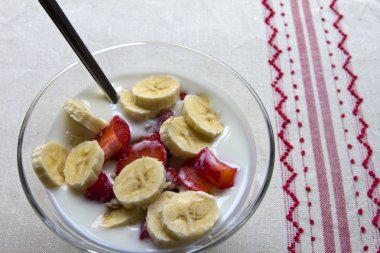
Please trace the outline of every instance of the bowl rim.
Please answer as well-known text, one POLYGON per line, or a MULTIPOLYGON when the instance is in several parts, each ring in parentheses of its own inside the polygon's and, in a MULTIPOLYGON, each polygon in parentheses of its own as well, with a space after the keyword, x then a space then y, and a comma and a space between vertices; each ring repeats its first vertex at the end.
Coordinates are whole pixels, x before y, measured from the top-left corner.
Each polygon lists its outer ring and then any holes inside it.
MULTIPOLYGON (((252 87, 239 73, 222 61, 208 54, 193 48, 173 43, 154 41, 145 41, 141 42, 137 42, 121 44, 105 48, 91 54, 96 55, 115 50, 126 47, 149 45, 154 45, 170 47, 174 47, 187 50, 201 55, 212 60, 221 65, 230 71, 247 87, 258 103, 261 111, 264 117, 269 137, 269 161, 267 171, 265 176, 264 183, 259 190, 259 194, 254 204, 242 214, 243 218, 227 233, 220 237, 218 240, 212 241, 203 247, 189 251, 190 252, 198 252, 202 250, 209 249, 218 245, 237 232, 252 216, 260 205, 269 187, 274 170, 275 152, 275 144, 273 130, 268 114, 261 100, 256 92, 252 87)), ((72 245, 83 251, 89 252, 88 249, 79 244, 63 232, 46 216, 44 212, 39 206, 33 196, 28 184, 23 170, 22 153, 22 147, 24 134, 27 124, 36 104, 47 88, 58 78, 64 73, 79 63, 79 61, 77 61, 64 68, 56 74, 46 83, 36 96, 29 107, 22 123, 19 133, 17 148, 17 162, 19 177, 24 192, 30 204, 37 215, 47 227, 61 238, 72 245)))

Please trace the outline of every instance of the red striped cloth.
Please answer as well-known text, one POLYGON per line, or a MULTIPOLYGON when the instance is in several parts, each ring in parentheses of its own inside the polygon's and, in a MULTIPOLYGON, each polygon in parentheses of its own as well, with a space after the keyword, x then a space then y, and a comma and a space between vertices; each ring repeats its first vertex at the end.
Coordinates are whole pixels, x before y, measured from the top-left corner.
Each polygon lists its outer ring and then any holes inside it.
POLYGON ((368 102, 359 91, 361 86, 366 86, 356 71, 352 53, 349 45, 351 37, 346 28, 350 26, 351 20, 346 20, 345 13, 340 8, 342 3, 346 8, 347 1, 339 0, 326 1, 320 0, 281 1, 273 0, 262 0, 263 20, 266 27, 268 50, 268 67, 271 74, 271 81, 267 85, 273 90, 274 130, 277 135, 277 147, 278 153, 275 170, 282 183, 284 212, 284 217, 279 217, 286 220, 287 248, 277 250, 293 252, 380 252, 379 217, 380 213, 379 182, 379 165, 374 162, 376 154, 369 133, 370 129, 363 105, 368 102))

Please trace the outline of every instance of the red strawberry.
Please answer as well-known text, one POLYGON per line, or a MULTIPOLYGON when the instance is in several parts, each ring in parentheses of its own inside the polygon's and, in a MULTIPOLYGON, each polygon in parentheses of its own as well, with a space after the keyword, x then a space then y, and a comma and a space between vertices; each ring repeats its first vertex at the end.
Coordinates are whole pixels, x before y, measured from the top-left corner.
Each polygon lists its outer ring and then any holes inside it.
POLYGON ((171 182, 170 189, 171 190, 177 188, 181 183, 181 181, 178 175, 178 171, 176 169, 169 167, 167 167, 166 170, 166 180, 167 182, 171 182))
POLYGON ((132 162, 137 159, 144 157, 144 156, 156 158, 161 161, 162 161, 163 165, 165 165, 167 160, 167 153, 164 146, 159 141, 155 140, 152 141, 148 140, 143 140, 143 141, 136 143, 129 147, 123 155, 123 156, 118 162, 116 168, 116 175, 118 175, 124 167, 132 162))
POLYGON ((107 127, 106 127, 99 132, 97 136, 97 140, 100 146, 103 150, 105 154, 106 160, 116 153, 124 146, 128 146, 130 141, 130 130, 129 126, 123 119, 116 115, 115 115, 110 122, 107 127))
POLYGON ((145 140, 154 141, 154 140, 162 142, 161 141, 159 132, 155 132, 147 136, 142 140, 145 140))
POLYGON ((203 149, 197 156, 194 165, 195 170, 196 169, 197 173, 219 189, 224 189, 232 187, 234 183, 234 179, 237 169, 229 166, 218 159, 216 157, 207 147, 203 149))
POLYGON ((150 237, 149 233, 148 233, 146 221, 145 220, 142 224, 141 222, 140 229, 140 237, 139 235, 140 240, 142 240, 149 239, 150 237))
POLYGON ((105 155, 105 159, 109 158, 119 150, 122 148, 122 144, 119 140, 112 127, 113 126, 107 126, 99 132, 98 137, 97 135, 97 140, 105 155))
POLYGON ((112 155, 111 159, 115 161, 118 161, 123 158, 123 156, 127 151, 129 148, 129 146, 122 146, 116 153, 112 155))
POLYGON ((180 93, 180 100, 184 100, 187 94, 186 92, 182 91, 180 93))
POLYGON ((97 181, 85 190, 85 197, 96 201, 99 202, 103 203, 111 200, 114 196, 112 185, 107 176, 102 172, 101 172, 98 177, 97 181))
POLYGON ((159 116, 158 117, 153 129, 154 132, 159 132, 159 130, 161 126, 166 120, 174 115, 174 114, 171 110, 167 111, 163 113, 159 116))
POLYGON ((113 128, 119 140, 122 144, 124 146, 128 146, 130 143, 131 138, 130 129, 128 123, 123 120, 122 118, 117 115, 115 115, 111 121, 112 123, 113 128))
POLYGON ((210 192, 213 188, 211 184, 198 175, 196 171, 193 167, 191 163, 187 163, 181 167, 178 174, 178 175, 182 183, 187 189, 195 191, 199 191, 210 192))

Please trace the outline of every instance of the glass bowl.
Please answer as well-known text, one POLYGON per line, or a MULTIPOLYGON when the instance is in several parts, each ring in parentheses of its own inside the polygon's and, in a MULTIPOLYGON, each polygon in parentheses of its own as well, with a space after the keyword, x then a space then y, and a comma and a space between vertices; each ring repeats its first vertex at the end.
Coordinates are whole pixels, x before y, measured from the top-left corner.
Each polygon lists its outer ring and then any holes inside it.
MULTIPOLYGON (((259 206, 268 188, 273 171, 274 161, 274 141, 272 129, 266 110, 252 86, 245 81, 236 71, 220 61, 206 54, 193 49, 177 45, 157 42, 143 42, 116 46, 96 52, 94 56, 111 82, 123 76, 145 73, 170 73, 195 79, 198 83, 214 84, 218 92, 225 94, 239 110, 239 117, 245 118, 255 144, 255 152, 249 155, 257 158, 251 169, 255 171, 253 181, 246 190, 245 198, 232 216, 216 229, 212 230, 211 234, 194 243, 173 249, 157 249, 156 252, 195 252, 215 246, 224 241, 242 227, 255 212, 259 206)), ((17 155, 19 175, 22 186, 28 200, 40 219, 55 233, 60 237, 85 252, 119 252, 95 241, 91 240, 68 225, 58 212, 52 202, 47 191, 36 176, 32 167, 31 154, 34 148, 46 142, 51 124, 62 109, 63 100, 75 97, 80 91, 88 87, 92 87, 95 83, 82 64, 75 62, 60 72, 45 85, 34 100, 26 114, 19 134, 17 155)), ((128 252, 127 248, 120 252, 128 252)))

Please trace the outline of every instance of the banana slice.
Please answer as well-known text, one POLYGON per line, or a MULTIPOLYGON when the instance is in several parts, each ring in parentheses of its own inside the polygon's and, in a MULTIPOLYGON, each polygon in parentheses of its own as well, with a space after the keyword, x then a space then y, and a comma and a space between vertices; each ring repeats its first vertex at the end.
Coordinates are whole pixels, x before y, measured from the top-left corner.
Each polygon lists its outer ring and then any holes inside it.
POLYGON ((124 89, 122 90, 121 90, 119 94, 120 96, 120 101, 124 110, 124 111, 128 116, 137 121, 141 121, 152 118, 156 117, 160 112, 160 110, 149 110, 141 107, 135 104, 132 93, 124 89))
POLYGON ((184 100, 184 102, 182 110, 182 114, 186 121, 193 129, 202 134, 210 138, 214 138, 218 135, 223 132, 224 127, 221 121, 220 115, 210 107, 209 102, 206 98, 194 95, 187 95, 184 100))
POLYGON ((137 208, 127 209, 123 207, 119 207, 118 209, 111 209, 103 215, 102 219, 102 223, 99 225, 106 228, 110 228, 123 225, 132 225, 142 221, 145 216, 145 212, 139 208, 137 208))
POLYGON ((180 88, 180 84, 178 80, 171 76, 159 75, 155 76, 151 76, 135 84, 132 88, 132 93, 134 96, 134 100, 137 105, 147 109, 151 109, 155 110, 166 109, 170 107, 176 103, 179 98, 180 88))
POLYGON ((113 190, 118 201, 126 208, 140 207, 148 205, 156 200, 160 195, 163 190, 165 183, 165 169, 161 162, 154 158, 146 157, 138 159, 126 166, 115 179, 113 187, 113 190))
POLYGON ((93 184, 97 179, 100 172, 103 166, 104 160, 104 153, 97 141, 85 141, 73 148, 69 154, 67 158, 64 170, 65 180, 67 184, 75 189, 84 190, 89 186, 93 184))
POLYGON ((32 165, 35 172, 45 186, 49 188, 56 187, 62 185, 64 181, 64 177, 63 172, 68 153, 65 147, 59 144, 53 142, 49 142, 46 144, 38 147, 33 151, 32 156, 32 165))
POLYGON ((154 242, 162 245, 166 245, 173 244, 177 242, 177 240, 168 234, 164 228, 162 224, 162 211, 164 207, 169 201, 172 197, 176 195, 177 193, 169 191, 166 191, 161 194, 160 198, 149 206, 146 219, 147 229, 149 234, 154 241, 154 242))
POLYGON ((171 236, 184 241, 196 239, 207 233, 215 224, 219 216, 219 211, 215 197, 204 192, 186 191, 187 192, 182 192, 172 197, 164 207, 162 213, 162 222, 164 227, 171 236))
POLYGON ((170 151, 173 155, 185 159, 189 159, 194 157, 200 152, 202 148, 206 147, 211 146, 211 143, 206 140, 203 140, 199 134, 195 131, 188 125, 183 117, 172 117, 167 120, 163 124, 160 129, 160 134, 161 140, 170 151))
POLYGON ((97 116, 90 112, 88 108, 79 100, 69 99, 64 102, 64 108, 71 118, 85 126, 88 129, 95 133, 97 133, 107 125, 105 121, 101 119, 97 116))

